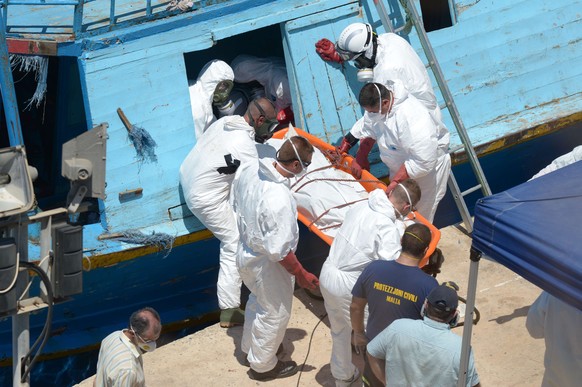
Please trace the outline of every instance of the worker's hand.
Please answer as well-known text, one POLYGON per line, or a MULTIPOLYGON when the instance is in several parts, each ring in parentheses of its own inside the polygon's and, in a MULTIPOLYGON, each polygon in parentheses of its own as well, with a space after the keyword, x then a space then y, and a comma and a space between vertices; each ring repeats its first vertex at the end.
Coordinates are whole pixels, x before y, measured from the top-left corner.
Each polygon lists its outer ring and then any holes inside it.
POLYGON ((387 187, 386 189, 386 193, 389 194, 390 194, 398 184, 398 182, 394 180, 391 180, 391 181, 387 187))
POLYGON ((409 176, 406 169, 405 164, 402 164, 401 166, 394 176, 391 180, 386 190, 387 194, 388 194, 401 182, 409 178, 409 176))
POLYGON ((331 150, 324 150, 325 155, 328 160, 333 164, 339 164, 344 156, 339 152, 338 148, 335 148, 331 150))
POLYGON ((357 179, 360 179, 362 174, 362 168, 356 160, 354 159, 351 164, 351 172, 353 176, 357 179))
POLYGON ((348 140, 344 137, 342 140, 342 142, 338 148, 336 148, 338 152, 338 153, 343 154, 341 153, 346 153, 350 150, 352 146, 348 140))
POLYGON ((313 274, 303 269, 301 272, 295 275, 296 280, 298 285, 302 288, 304 288, 308 290, 316 290, 319 286, 319 281, 317 277, 313 274))
POLYGON ((368 156, 372 148, 376 142, 373 138, 367 137, 360 140, 359 148, 356 154, 356 160, 360 167, 368 171, 370 170, 370 164, 368 160, 368 156))
POLYGON ((293 251, 290 251, 279 263, 291 274, 295 276, 297 284, 301 287, 310 290, 315 290, 319 285, 319 281, 317 277, 311 273, 307 272, 300 263, 297 258, 293 251))
POLYGON ((355 160, 359 166, 363 169, 367 171, 370 171, 370 164, 367 155, 364 155, 359 152, 358 152, 356 156, 355 160))
POLYGON ((361 354, 365 354, 366 350, 366 347, 368 343, 368 339, 365 334, 364 332, 358 332, 352 331, 352 338, 351 342, 356 354, 360 355, 361 354))
POLYGON ((336 51, 334 43, 327 39, 323 38, 318 41, 315 45, 317 54, 325 61, 328 61, 335 62, 340 64, 344 62, 336 51))

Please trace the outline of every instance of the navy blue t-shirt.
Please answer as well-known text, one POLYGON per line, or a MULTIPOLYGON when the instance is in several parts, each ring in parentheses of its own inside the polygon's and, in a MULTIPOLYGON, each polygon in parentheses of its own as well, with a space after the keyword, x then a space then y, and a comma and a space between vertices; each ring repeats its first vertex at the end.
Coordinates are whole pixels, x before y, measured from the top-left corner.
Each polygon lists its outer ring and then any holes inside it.
POLYGON ((367 299, 369 311, 369 315, 366 330, 366 335, 370 341, 395 320, 400 318, 421 319, 420 311, 428 293, 439 284, 433 277, 425 273, 418 267, 407 266, 394 261, 377 260, 370 263, 364 270, 358 279, 352 291, 353 296, 367 299))

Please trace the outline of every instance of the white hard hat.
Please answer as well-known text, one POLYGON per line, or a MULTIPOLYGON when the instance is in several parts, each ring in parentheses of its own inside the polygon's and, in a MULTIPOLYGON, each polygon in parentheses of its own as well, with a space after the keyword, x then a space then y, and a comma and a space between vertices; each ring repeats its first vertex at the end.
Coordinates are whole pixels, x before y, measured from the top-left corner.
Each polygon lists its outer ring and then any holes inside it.
POLYGON ((349 25, 342 31, 336 44, 336 50, 343 60, 353 60, 358 56, 364 53, 372 44, 373 31, 371 25, 364 23, 354 23, 349 25))

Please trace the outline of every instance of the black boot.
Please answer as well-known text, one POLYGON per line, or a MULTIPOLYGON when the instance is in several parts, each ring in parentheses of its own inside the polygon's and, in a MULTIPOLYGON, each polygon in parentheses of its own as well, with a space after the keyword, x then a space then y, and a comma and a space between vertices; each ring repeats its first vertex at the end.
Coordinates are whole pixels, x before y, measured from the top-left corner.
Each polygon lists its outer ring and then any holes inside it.
MULTIPOLYGON (((250 364, 247 358, 248 356, 248 354, 243 352, 244 359, 242 364, 247 367, 250 367, 250 364)), ((284 348, 282 343, 281 343, 277 350, 276 355, 278 357, 284 352, 284 348)))
POLYGON ((276 365, 272 370, 262 373, 257 372, 252 369, 249 370, 249 375, 251 379, 261 381, 265 381, 280 378, 284 378, 292 376, 296 374, 298 370, 297 364, 293 361, 281 361, 279 360, 276 365))

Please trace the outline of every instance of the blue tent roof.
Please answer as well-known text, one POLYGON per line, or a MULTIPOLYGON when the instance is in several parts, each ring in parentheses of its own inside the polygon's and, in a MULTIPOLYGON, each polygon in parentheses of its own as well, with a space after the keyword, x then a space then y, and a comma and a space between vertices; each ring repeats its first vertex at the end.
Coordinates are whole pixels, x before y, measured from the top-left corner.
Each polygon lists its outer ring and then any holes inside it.
POLYGON ((472 247, 505 266, 560 299, 582 310, 582 199, 582 161, 580 161, 503 192, 479 200, 476 206, 472 247))

